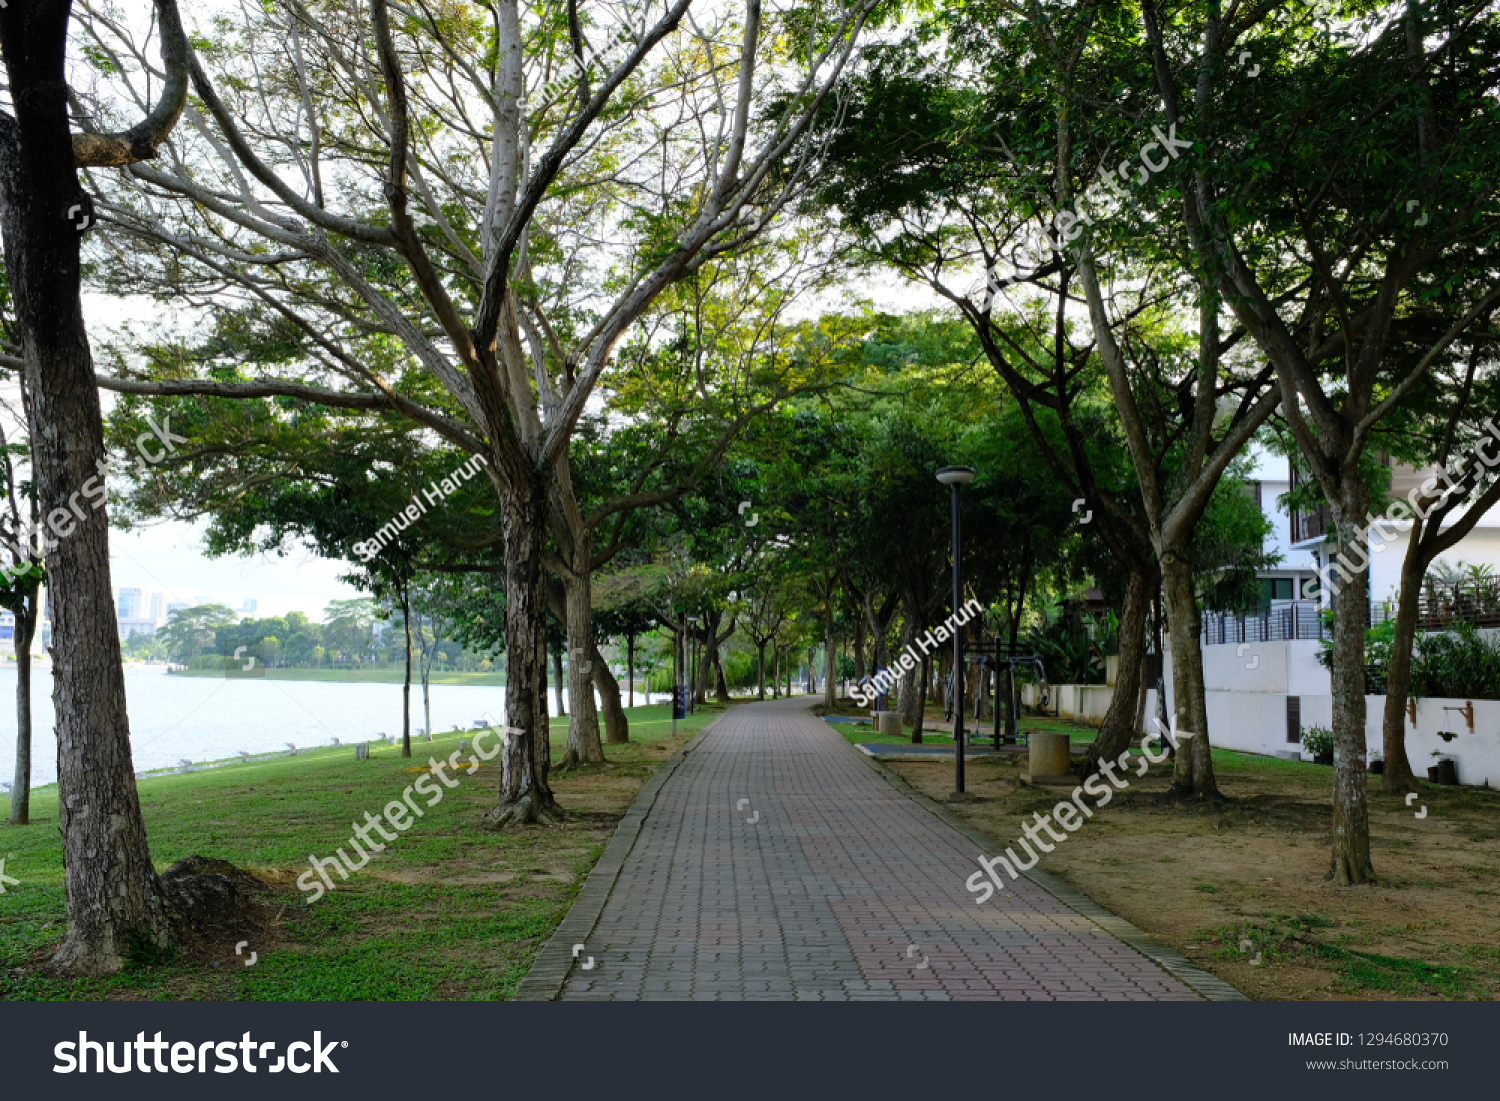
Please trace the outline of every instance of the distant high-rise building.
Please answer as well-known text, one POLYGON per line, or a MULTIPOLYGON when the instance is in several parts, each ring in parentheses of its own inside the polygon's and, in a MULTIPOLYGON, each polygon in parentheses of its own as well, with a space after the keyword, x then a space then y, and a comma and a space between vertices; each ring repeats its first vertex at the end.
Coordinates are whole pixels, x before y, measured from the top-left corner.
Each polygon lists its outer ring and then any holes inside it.
POLYGON ((186 609, 193 606, 187 602, 175 601, 167 603, 166 608, 166 612, 169 616, 172 611, 182 609, 186 609))
POLYGON ((137 620, 141 618, 142 594, 141 588, 123 588, 118 591, 117 616, 118 620, 137 620))
POLYGON ((242 603, 241 612, 245 614, 255 614, 258 609, 258 599, 246 597, 242 603))
POLYGON ((155 592, 150 595, 148 617, 156 626, 164 623, 164 603, 165 597, 163 593, 155 592))

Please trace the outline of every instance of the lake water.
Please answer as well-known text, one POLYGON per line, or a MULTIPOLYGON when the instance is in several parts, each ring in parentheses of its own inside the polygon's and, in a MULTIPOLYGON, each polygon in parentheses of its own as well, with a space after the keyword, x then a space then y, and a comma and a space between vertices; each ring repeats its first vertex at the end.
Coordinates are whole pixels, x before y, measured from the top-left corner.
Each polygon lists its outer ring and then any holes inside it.
MULTIPOLYGON (((334 738, 346 744, 385 734, 399 736, 402 728, 401 684, 337 683, 206 677, 167 676, 163 666, 136 666, 125 670, 133 759, 137 772, 176 765, 183 759, 202 761, 285 749, 288 742, 299 747, 329 746, 334 738)), ((504 687, 433 685, 430 690, 432 722, 436 732, 470 726, 486 713, 501 721, 504 716, 504 687)), ((51 667, 34 667, 32 679, 33 787, 55 782, 56 774, 51 667)), ((15 711, 16 669, 0 665, 0 781, 12 781, 17 727, 15 711)), ((412 684, 412 731, 425 726, 420 685, 412 684)), ((555 716, 555 694, 548 689, 548 707, 555 716)), ((636 703, 646 702, 637 682, 636 703)))

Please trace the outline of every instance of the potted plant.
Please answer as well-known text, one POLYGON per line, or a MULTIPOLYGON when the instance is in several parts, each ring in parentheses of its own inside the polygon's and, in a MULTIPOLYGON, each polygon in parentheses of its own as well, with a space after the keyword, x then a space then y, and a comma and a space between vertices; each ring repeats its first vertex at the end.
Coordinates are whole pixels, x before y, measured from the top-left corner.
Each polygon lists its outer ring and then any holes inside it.
POLYGON ((1301 741, 1304 750, 1313 755, 1314 764, 1333 765, 1333 735, 1330 729, 1318 726, 1304 728, 1301 741))

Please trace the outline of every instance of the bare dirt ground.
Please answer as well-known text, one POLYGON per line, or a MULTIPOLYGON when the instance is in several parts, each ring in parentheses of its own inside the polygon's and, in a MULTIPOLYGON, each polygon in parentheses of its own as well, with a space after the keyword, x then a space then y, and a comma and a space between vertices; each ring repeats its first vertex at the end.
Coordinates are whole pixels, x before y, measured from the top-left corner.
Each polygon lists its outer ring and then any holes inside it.
MULTIPOLYGON (((1343 889, 1324 879, 1330 862, 1332 768, 1215 750, 1215 766, 1224 804, 1168 802, 1169 766, 1162 765, 1136 780, 1038 865, 1256 999, 1492 999, 1500 995, 1500 792, 1425 785, 1414 805, 1378 792, 1379 777, 1369 777, 1372 854, 1378 885, 1343 889)), ((954 811, 1007 844, 1020 835, 1023 821, 1054 806, 1072 790, 1034 787, 1020 781, 1024 758, 971 760, 966 787, 979 801, 951 805, 954 811)), ((953 764, 889 764, 910 785, 941 801, 953 788, 953 764)))

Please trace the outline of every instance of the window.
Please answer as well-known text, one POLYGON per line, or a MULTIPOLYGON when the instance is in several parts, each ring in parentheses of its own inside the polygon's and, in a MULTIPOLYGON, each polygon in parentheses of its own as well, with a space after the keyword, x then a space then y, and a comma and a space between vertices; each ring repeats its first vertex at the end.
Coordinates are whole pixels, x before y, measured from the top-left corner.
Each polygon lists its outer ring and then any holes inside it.
POLYGON ((1300 697, 1288 696, 1286 702, 1286 739, 1288 744, 1300 744, 1301 738, 1300 705, 1300 697))

